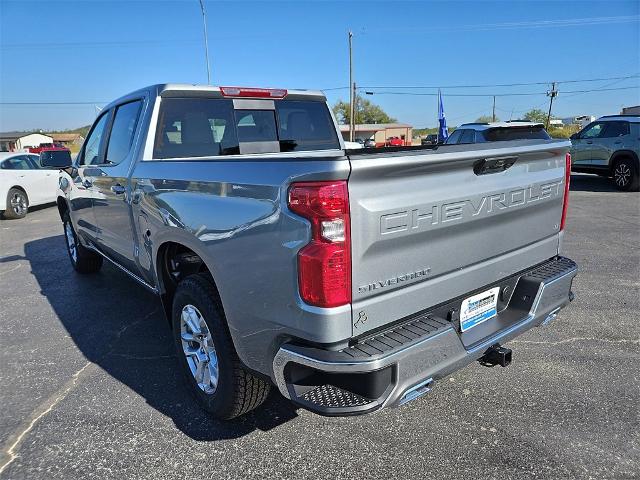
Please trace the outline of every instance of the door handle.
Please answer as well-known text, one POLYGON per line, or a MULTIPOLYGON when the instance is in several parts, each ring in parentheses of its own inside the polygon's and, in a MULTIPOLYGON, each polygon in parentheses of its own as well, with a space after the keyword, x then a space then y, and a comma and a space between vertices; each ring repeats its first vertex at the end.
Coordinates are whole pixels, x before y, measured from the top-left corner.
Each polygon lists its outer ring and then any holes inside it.
POLYGON ((114 194, 119 195, 124 194, 126 190, 125 187, 119 184, 116 184, 111 187, 111 190, 114 194))
POLYGON ((85 178, 82 182, 82 186, 86 188, 90 188, 94 185, 93 184, 90 180, 85 178))

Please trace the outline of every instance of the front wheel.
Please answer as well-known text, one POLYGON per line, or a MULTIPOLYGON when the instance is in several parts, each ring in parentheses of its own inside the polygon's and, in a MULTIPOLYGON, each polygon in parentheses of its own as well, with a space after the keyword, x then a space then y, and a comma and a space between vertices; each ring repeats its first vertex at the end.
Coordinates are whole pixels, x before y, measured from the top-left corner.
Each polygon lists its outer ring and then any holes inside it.
POLYGON ((73 268, 78 272, 83 274, 94 273, 100 270, 103 263, 103 258, 98 254, 84 247, 79 241, 68 214, 65 214, 63 221, 63 226, 67 249, 68 254, 73 268))
POLYGON ((173 300, 172 317, 173 332, 178 359, 188 388, 201 407, 218 419, 227 420, 241 415, 259 406, 267 398, 270 388, 270 384, 247 371, 240 362, 228 332, 226 323, 216 290, 209 275, 205 274, 195 274, 189 276, 179 283, 173 300))
POLYGON ((613 172, 613 180, 615 185, 618 190, 627 191, 638 191, 640 181, 639 176, 638 167, 632 159, 625 158, 616 162, 613 172))

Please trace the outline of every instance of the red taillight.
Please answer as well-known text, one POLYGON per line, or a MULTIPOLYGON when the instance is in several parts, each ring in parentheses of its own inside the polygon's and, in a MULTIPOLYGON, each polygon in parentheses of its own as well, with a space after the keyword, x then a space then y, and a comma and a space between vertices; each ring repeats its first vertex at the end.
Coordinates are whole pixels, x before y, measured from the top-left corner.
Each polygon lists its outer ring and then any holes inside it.
POLYGON ((287 94, 287 89, 271 89, 259 88, 237 87, 219 87, 223 96, 241 97, 258 98, 284 98, 287 94))
POLYGON ((565 226, 567 213, 568 209, 569 195, 570 180, 571 168, 571 154, 566 152, 565 161, 565 183, 564 188, 563 207, 561 221, 560 226, 560 230, 563 230, 565 226))
POLYGON ((298 252, 298 279, 301 298, 308 304, 323 307, 333 307, 351 303, 351 258, 349 206, 347 181, 329 181, 327 182, 309 182, 293 183, 289 191, 288 201, 289 209, 310 221, 312 226, 312 241, 298 252))

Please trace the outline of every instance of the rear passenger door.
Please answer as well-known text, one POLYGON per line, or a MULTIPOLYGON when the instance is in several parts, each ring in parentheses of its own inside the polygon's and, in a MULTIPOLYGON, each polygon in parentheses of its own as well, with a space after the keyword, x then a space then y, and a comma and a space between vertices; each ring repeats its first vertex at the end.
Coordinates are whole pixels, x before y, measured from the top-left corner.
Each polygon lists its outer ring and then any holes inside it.
POLYGON ((134 99, 114 107, 105 149, 103 161, 98 165, 99 173, 93 181, 100 198, 94 202, 94 207, 98 229, 97 245, 105 254, 132 273, 137 273, 137 257, 130 209, 131 201, 131 191, 129 183, 129 171, 133 158, 134 143, 144 102, 144 99, 134 99))
POLYGON ((620 121, 607 122, 606 128, 602 134, 598 143, 592 150, 591 159, 592 164, 597 167, 609 167, 609 160, 615 151, 621 148, 624 142, 630 133, 628 122, 620 121))

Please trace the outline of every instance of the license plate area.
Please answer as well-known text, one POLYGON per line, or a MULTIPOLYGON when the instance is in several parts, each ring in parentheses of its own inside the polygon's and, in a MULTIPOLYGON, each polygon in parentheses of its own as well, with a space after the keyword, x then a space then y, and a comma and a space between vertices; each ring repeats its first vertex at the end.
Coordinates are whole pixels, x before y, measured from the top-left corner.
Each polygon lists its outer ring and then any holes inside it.
POLYGON ((495 287, 466 298, 462 301, 460 309, 460 331, 463 333, 495 317, 497 313, 498 298, 500 291, 500 287, 495 287))

